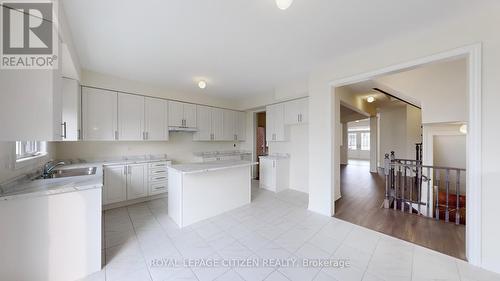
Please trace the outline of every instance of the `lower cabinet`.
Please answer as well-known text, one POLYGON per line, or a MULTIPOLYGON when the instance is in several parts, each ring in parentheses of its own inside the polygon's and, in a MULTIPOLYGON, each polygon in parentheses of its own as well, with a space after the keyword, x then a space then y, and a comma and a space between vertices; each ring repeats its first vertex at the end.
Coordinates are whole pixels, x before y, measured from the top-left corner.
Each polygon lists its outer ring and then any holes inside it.
POLYGON ((116 165, 104 166, 104 173, 103 200, 103 205, 126 201, 164 193, 168 191, 168 172, 167 167, 172 163, 169 161, 160 161, 158 162, 144 163, 138 164, 116 165))
POLYGON ((260 157, 259 166, 259 171, 260 187, 271 191, 278 192, 282 191, 289 188, 289 159, 284 157, 283 158, 267 157, 260 157))
POLYGON ((115 203, 127 200, 127 188, 126 190, 127 183, 127 179, 126 166, 122 165, 117 166, 104 166, 104 174, 103 199, 103 204, 108 204, 115 203))

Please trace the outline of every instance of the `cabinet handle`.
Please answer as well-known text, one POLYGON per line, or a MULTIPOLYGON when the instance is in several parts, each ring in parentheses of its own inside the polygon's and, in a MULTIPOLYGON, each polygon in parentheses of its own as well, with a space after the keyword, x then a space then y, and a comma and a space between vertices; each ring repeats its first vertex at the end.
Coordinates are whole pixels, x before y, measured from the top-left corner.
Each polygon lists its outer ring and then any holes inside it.
POLYGON ((273 165, 273 167, 274 169, 276 165, 276 161, 272 161, 273 165))
POLYGON ((300 122, 300 114, 298 114, 297 117, 297 122, 300 122))
POLYGON ((127 166, 124 166, 124 175, 127 175, 127 166))
POLYGON ((146 132, 146 140, 149 140, 149 132, 146 132))
POLYGON ((118 131, 116 129, 115 134, 115 140, 118 140, 119 139, 118 135, 118 131))
POLYGON ((77 131, 77 140, 81 140, 82 139, 81 135, 81 131, 79 128, 77 131))
POLYGON ((65 139, 67 138, 67 122, 63 122, 62 125, 63 129, 63 133, 62 138, 65 139))

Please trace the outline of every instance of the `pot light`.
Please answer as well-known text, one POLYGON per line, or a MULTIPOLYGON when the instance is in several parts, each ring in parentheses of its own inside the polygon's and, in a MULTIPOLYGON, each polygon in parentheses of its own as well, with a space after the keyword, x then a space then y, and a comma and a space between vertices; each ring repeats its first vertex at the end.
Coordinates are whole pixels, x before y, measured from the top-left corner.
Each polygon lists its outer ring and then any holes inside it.
POLYGON ((202 80, 198 82, 198 87, 201 89, 205 89, 207 85, 206 81, 202 80))
POLYGON ((459 129, 460 133, 465 134, 467 134, 467 126, 468 125, 465 124, 461 125, 459 129))
POLYGON ((276 5, 277 5, 279 9, 284 10, 288 9, 291 5, 293 1, 294 0, 276 0, 276 5))
POLYGON ((376 99, 372 96, 370 96, 367 98, 367 102, 370 103, 374 102, 375 100, 376 99))

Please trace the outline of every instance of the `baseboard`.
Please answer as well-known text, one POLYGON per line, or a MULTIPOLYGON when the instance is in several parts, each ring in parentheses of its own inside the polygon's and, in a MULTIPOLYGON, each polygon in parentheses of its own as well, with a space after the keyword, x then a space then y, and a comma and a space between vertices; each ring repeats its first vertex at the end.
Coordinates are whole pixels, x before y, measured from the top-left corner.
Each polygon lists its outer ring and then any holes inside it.
POLYGON ((131 205, 145 202, 157 199, 166 198, 168 197, 168 192, 166 192, 161 194, 145 197, 120 202, 104 205, 103 205, 102 209, 103 211, 127 206, 131 205))

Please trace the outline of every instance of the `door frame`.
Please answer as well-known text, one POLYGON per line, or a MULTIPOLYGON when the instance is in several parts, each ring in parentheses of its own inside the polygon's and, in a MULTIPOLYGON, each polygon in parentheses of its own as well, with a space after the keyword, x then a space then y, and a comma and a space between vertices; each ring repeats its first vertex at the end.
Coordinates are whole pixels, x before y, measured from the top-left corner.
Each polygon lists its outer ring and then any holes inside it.
MULTIPOLYGON (((467 192, 466 203, 467 207, 466 212, 466 255, 469 263, 477 266, 481 266, 482 246, 482 181, 481 177, 482 165, 482 137, 481 133, 482 127, 482 122, 481 118, 482 110, 482 43, 477 43, 428 56, 368 72, 332 81, 328 84, 331 87, 333 100, 338 100, 338 96, 335 93, 335 88, 372 79, 380 76, 411 69, 432 63, 459 58, 467 58, 467 63, 468 93, 467 97, 468 103, 468 112, 467 157, 467 192)), ((339 171, 340 167, 337 157, 333 156, 339 155, 338 138, 338 134, 332 134, 332 162, 336 170, 332 176, 333 177, 341 175, 339 171)), ((331 210, 334 214, 334 196, 336 189, 341 189, 337 181, 331 181, 335 183, 331 188, 332 200, 331 210)), ((335 102, 334 112, 338 110, 338 102, 335 102)))

